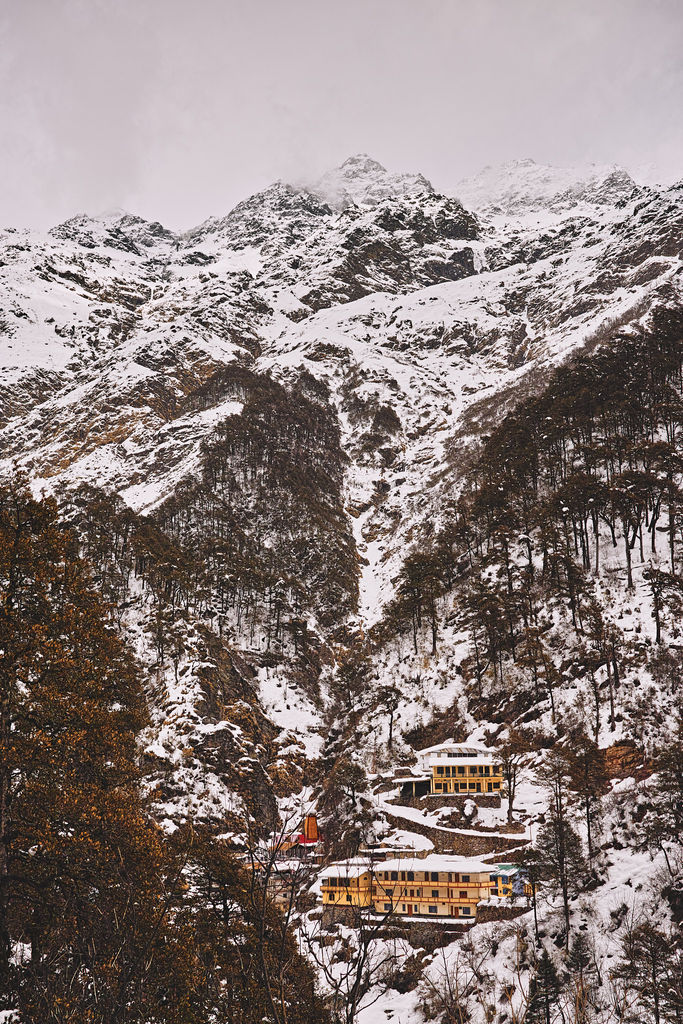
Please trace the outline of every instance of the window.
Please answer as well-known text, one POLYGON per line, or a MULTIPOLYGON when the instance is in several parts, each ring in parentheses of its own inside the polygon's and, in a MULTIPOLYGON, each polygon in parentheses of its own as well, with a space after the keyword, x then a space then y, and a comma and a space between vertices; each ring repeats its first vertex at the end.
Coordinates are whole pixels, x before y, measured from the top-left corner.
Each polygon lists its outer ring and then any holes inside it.
POLYGON ((465 767, 463 766, 457 766, 457 774, 460 775, 464 775, 465 773, 465 767))
POLYGON ((444 770, 443 766, 437 766, 436 771, 437 775, 442 775, 444 774, 444 770))
POLYGON ((490 771, 488 766, 485 766, 483 770, 483 774, 487 776, 489 775, 489 771, 490 771))
POLYGON ((422 896, 422 892, 420 887, 416 891, 416 895, 418 898, 422 896))
POLYGON ((398 872, 396 871, 392 871, 391 874, 391 880, 394 881, 398 881, 398 872))
POLYGON ((461 908, 461 911, 463 915, 471 915, 471 908, 466 906, 461 908))
POLYGON ((467 891, 461 891, 459 892, 459 896, 462 900, 462 898, 467 898, 467 891))
POLYGON ((406 875, 405 871, 402 871, 401 874, 401 881, 405 881, 406 879, 406 875))
POLYGON ((383 906, 385 911, 390 911, 391 909, 391 903, 384 903, 383 906))
POLYGON ((402 912, 405 913, 406 911, 406 903, 402 904, 402 912))
POLYGON ((419 911, 419 907, 416 903, 413 908, 415 913, 416 913, 419 911))
POLYGON ((414 881, 414 872, 412 871, 408 871, 407 874, 407 880, 410 881, 414 881))
POLYGON ((437 906, 432 905, 428 905, 428 910, 430 914, 436 914, 438 910, 437 906))
POLYGON ((470 881, 470 875, 465 875, 464 873, 461 877, 461 882, 464 883, 469 883, 470 881))
POLYGON ((438 882, 439 878, 438 877, 438 872, 431 872, 431 881, 433 881, 438 882))
POLYGON ((413 898, 415 894, 413 889, 410 889, 409 893, 409 897, 413 898))
POLYGON ((494 782, 493 784, 493 788, 496 789, 500 789, 500 782, 494 782))
POLYGON ((352 899, 351 895, 347 895, 346 898, 346 900, 349 904, 352 900, 352 899))
POLYGON ((432 898, 438 898, 439 896, 439 891, 437 890, 432 890, 431 893, 432 898))

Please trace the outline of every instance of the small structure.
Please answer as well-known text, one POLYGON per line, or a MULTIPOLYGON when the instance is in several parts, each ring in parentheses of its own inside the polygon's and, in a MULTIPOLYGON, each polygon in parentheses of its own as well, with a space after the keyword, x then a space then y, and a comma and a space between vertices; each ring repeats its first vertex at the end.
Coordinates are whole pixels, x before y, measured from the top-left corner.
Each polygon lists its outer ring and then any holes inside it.
POLYGON ((415 798, 425 796, 431 792, 431 775, 418 769, 404 769, 394 777, 393 782, 401 787, 400 794, 403 799, 415 798))
POLYGON ((290 834, 282 833, 273 833, 253 853, 245 855, 245 859, 261 884, 265 884, 271 896, 279 903, 288 903, 298 891, 307 886, 316 873, 323 858, 321 841, 316 816, 312 814, 305 816, 301 825, 301 831, 290 834))
POLYGON ((431 794, 446 794, 461 795, 475 798, 481 794, 500 795, 503 779, 496 753, 486 748, 454 743, 443 743, 418 752, 419 765, 423 774, 417 778, 425 778, 429 780, 431 794))
POLYGON ((323 858, 320 849, 320 836, 316 814, 309 814, 304 818, 300 832, 283 838, 278 843, 278 858, 295 859, 304 859, 310 862, 318 862, 323 858))
POLYGON ((291 906, 298 905, 302 898, 302 893, 306 891, 314 879, 319 865, 297 858, 289 860, 276 860, 265 873, 262 869, 260 873, 261 880, 266 876, 267 891, 276 904, 283 906, 291 906))
POLYGON ((525 869, 518 864, 497 864, 491 874, 491 897, 506 898, 513 900, 523 897, 532 897, 532 888, 528 880, 528 875, 525 869))
POLYGON ((323 906, 335 906, 369 908, 373 903, 373 863, 366 858, 357 858, 330 865, 323 879, 321 887, 323 906))

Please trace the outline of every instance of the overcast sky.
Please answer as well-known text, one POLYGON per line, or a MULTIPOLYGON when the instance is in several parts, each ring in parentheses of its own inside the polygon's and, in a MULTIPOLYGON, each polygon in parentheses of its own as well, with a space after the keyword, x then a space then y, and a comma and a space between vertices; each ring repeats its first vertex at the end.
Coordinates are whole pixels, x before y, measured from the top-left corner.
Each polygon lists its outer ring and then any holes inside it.
POLYGON ((46 227, 78 212, 98 212, 116 205, 179 229, 228 211, 238 200, 276 180, 315 176, 355 152, 367 152, 393 170, 421 171, 443 189, 487 164, 525 157, 548 163, 618 162, 668 180, 683 177, 682 109, 683 80, 683 0, 113 0, 0 0, 0 223, 46 227))

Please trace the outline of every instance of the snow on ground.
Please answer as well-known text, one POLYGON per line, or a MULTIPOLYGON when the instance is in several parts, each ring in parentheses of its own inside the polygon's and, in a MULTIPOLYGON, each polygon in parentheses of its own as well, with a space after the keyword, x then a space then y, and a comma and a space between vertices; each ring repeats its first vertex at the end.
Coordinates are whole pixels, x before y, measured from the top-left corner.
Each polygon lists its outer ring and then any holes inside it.
POLYGON ((320 731, 320 710, 316 709, 298 687, 292 686, 286 672, 279 667, 272 668, 263 667, 258 670, 258 683, 260 702, 264 711, 273 722, 280 727, 293 733, 303 744, 307 757, 312 759, 320 755, 324 741, 320 731))

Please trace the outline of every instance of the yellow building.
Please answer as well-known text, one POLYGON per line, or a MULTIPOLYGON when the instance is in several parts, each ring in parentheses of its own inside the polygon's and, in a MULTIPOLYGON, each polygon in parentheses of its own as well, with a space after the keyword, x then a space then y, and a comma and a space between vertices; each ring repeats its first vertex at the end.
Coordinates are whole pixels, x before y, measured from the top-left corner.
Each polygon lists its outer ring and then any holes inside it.
POLYGON ((503 780, 500 764, 494 751, 485 748, 449 743, 445 743, 417 752, 422 770, 429 780, 431 794, 454 794, 473 796, 488 794, 500 796, 503 780))
POLYGON ((523 896, 528 898, 532 896, 532 888, 528 880, 527 874, 518 864, 497 864, 491 875, 491 896, 500 898, 515 899, 523 896))
POLYGON ((478 860, 446 855, 431 854, 424 858, 408 862, 404 859, 391 860, 376 865, 373 896, 374 908, 377 913, 393 912, 403 916, 419 916, 443 918, 458 918, 471 921, 475 919, 479 901, 489 899, 492 867, 478 860))
POLYGON ((324 906, 360 907, 365 908, 371 907, 373 900, 373 867, 371 862, 366 859, 356 859, 329 865, 322 880, 321 888, 322 900, 324 906))
POLYGON ((384 861, 354 860, 331 865, 325 872, 321 888, 323 905, 331 907, 343 906, 364 908, 381 915, 391 913, 403 917, 421 917, 475 922, 479 902, 490 900, 490 896, 506 893, 508 880, 516 869, 511 865, 503 865, 504 870, 476 859, 448 855, 430 854, 423 858, 396 858, 384 861))

